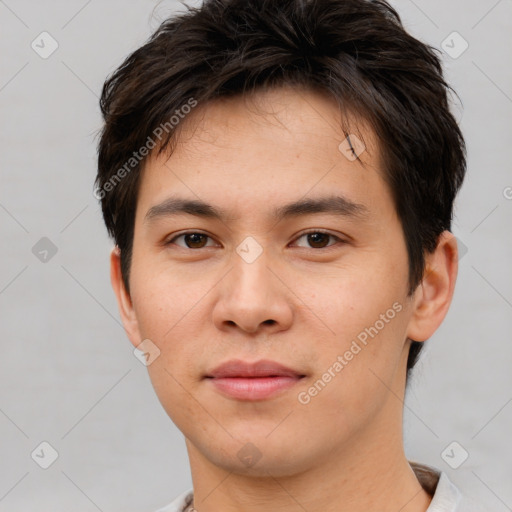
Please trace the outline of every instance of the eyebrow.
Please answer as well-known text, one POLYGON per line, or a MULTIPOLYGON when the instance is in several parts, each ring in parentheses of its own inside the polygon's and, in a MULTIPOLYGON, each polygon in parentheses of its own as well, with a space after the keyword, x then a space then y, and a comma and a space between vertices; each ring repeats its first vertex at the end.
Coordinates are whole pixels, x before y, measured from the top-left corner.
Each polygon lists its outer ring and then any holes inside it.
MULTIPOLYGON (((272 218, 277 221, 291 217, 321 213, 332 214, 345 217, 365 218, 370 212, 365 205, 354 202, 342 196, 332 195, 331 196, 309 199, 303 199, 275 208, 271 213, 272 218)), ((206 218, 215 219, 223 221, 229 219, 228 211, 218 208, 200 200, 175 197, 171 197, 152 207, 146 212, 144 222, 152 221, 159 218, 185 214, 206 218)))

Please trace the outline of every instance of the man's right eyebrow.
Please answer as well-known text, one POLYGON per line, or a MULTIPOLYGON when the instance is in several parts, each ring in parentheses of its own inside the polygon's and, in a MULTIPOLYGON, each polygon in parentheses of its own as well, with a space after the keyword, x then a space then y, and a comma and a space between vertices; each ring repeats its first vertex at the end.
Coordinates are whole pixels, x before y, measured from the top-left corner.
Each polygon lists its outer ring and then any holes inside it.
POLYGON ((228 216, 226 212, 200 200, 190 199, 171 197, 150 208, 145 215, 144 222, 151 221, 158 218, 182 214, 187 214, 207 218, 222 220, 228 216))

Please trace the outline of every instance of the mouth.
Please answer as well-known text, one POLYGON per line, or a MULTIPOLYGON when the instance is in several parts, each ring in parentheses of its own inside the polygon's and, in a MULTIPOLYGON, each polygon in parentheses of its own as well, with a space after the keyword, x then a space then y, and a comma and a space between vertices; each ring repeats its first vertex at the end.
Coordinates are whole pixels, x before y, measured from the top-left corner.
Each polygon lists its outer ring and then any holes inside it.
POLYGON ((251 363, 238 360, 231 360, 222 364, 210 372, 205 378, 210 381, 214 388, 222 394, 234 399, 251 401, 268 399, 291 388, 301 381, 306 375, 273 361, 263 360, 251 363))

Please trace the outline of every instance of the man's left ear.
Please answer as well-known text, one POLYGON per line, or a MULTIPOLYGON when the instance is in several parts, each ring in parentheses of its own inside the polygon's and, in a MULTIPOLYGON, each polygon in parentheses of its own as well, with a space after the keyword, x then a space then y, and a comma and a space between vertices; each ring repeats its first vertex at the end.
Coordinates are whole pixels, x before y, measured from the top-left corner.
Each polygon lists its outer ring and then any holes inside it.
POLYGON ((431 337, 443 321, 448 310, 453 296, 458 269, 458 256, 457 241, 454 235, 448 231, 444 231, 439 237, 435 251, 426 255, 426 264, 423 279, 415 291, 413 299, 413 310, 406 337, 416 341, 424 341, 431 337))

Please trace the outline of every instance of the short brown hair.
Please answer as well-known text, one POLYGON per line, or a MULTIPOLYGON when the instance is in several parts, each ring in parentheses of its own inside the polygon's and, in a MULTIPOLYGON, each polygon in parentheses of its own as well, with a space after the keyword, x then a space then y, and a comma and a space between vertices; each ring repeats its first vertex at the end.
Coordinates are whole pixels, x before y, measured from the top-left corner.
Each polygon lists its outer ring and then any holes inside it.
MULTIPOLYGON (((451 228, 453 201, 462 183, 466 167, 466 151, 463 137, 449 109, 448 93, 451 88, 445 83, 437 50, 419 41, 406 32, 396 11, 386 1, 372 0, 206 0, 202 6, 165 20, 145 44, 131 54, 105 82, 100 101, 104 122, 98 149, 97 195, 100 199, 105 223, 121 252, 121 266, 124 284, 129 293, 129 277, 139 179, 144 160, 132 161, 133 166, 126 167, 136 150, 144 146, 154 132, 193 99, 199 106, 218 97, 250 94, 257 89, 293 84, 324 92, 365 119, 378 137, 385 167, 384 174, 392 192, 397 213, 402 224, 408 252, 410 294, 423 278, 426 252, 433 252, 442 231, 451 228)), ((171 127, 159 142, 158 151, 171 150, 177 132, 171 127)), ((413 340, 407 366, 408 371, 414 366, 423 344, 413 340)))

